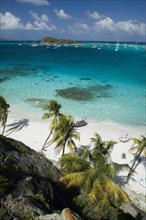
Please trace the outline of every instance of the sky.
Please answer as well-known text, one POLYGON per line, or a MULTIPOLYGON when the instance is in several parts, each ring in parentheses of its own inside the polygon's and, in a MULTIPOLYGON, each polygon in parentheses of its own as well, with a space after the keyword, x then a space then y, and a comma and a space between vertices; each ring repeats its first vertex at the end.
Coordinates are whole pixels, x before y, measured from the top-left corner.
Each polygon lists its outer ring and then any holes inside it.
POLYGON ((56 0, 0 0, 0 38, 11 40, 40 40, 47 36, 58 38, 87 41, 123 41, 146 42, 146 0, 56 0))

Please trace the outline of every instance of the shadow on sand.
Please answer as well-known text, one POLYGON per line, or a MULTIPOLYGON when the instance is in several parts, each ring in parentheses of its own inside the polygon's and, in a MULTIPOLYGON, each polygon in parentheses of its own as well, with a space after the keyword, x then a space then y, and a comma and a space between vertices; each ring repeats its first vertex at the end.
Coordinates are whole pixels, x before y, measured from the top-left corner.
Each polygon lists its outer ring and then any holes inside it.
POLYGON ((29 125, 29 120, 27 119, 24 119, 20 120, 15 120, 17 121, 11 124, 7 125, 7 127, 11 127, 6 131, 8 134, 6 136, 10 135, 11 133, 16 132, 21 130, 29 125))

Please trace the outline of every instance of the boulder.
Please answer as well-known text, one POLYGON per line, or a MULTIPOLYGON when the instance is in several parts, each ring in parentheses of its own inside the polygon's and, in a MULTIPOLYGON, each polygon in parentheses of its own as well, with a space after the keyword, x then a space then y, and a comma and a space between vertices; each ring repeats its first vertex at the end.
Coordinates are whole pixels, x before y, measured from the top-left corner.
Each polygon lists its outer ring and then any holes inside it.
POLYGON ((37 218, 41 215, 45 215, 55 213, 56 210, 62 210, 68 206, 72 208, 71 198, 70 200, 69 193, 64 193, 64 189, 58 181, 61 176, 59 169, 53 165, 52 161, 51 161, 46 158, 41 154, 36 152, 22 143, 18 141, 0 135, 0 199, 0 219, 25 219, 37 218), (8 217, 6 218, 6 212, 8 217), (32 217, 25 217, 30 216, 32 217))

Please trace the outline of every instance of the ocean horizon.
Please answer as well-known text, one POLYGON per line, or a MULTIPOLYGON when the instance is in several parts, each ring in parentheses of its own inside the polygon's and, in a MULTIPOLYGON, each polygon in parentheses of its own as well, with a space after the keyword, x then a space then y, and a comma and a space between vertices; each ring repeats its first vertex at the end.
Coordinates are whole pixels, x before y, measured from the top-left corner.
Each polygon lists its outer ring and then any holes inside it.
POLYGON ((1 54, 0 81, 0 90, 2 95, 10 105, 10 111, 16 111, 15 114, 23 115, 24 112, 29 115, 40 118, 44 112, 42 109, 43 105, 47 103, 52 99, 56 100, 63 106, 61 111, 66 114, 70 114, 75 118, 80 118, 84 117, 98 122, 103 121, 137 126, 139 125, 144 126, 146 123, 146 118, 145 111, 146 107, 145 94, 146 90, 145 86, 146 81, 145 74, 146 69, 145 64, 146 53, 145 44, 141 43, 93 42, 81 42, 81 45, 40 45, 37 40, 34 47, 32 41, 0 41, 1 54))

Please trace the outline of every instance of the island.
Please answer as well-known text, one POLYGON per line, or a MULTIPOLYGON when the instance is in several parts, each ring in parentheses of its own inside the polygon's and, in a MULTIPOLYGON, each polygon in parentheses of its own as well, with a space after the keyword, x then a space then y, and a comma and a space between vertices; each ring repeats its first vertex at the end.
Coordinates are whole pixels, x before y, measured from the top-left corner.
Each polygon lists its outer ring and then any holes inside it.
POLYGON ((46 37, 41 40, 41 44, 68 44, 66 45, 73 44, 81 44, 79 43, 81 42, 72 40, 64 39, 59 39, 50 37, 46 37))

